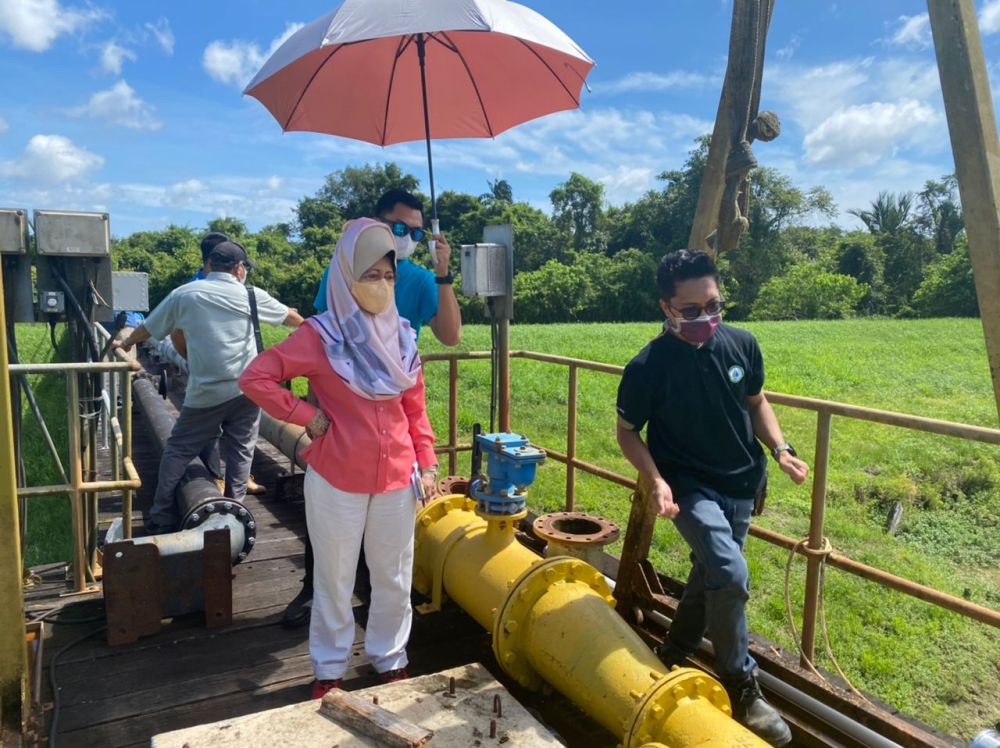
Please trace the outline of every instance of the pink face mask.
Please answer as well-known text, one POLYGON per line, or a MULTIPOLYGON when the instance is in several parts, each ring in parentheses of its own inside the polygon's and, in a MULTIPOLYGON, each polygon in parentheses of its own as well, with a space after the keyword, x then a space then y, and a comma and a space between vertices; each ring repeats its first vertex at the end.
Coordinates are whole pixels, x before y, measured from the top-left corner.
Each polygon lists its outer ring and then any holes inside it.
POLYGON ((692 343, 704 343, 711 339, 721 321, 721 314, 701 316, 693 320, 682 319, 678 321, 676 329, 679 336, 692 343))

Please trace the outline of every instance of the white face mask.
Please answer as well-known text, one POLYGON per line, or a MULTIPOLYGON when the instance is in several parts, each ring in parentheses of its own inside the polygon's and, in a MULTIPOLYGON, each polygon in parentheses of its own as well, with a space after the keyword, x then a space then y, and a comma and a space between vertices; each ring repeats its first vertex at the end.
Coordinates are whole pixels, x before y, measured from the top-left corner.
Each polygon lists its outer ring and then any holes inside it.
POLYGON ((416 248, 417 244, 409 234, 403 237, 393 236, 397 260, 405 259, 411 255, 416 248))

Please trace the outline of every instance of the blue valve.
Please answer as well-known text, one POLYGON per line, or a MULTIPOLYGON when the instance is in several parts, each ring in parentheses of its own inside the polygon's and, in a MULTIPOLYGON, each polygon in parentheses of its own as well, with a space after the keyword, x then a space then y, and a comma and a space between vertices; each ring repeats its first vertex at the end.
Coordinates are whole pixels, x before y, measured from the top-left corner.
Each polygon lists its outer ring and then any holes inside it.
POLYGON ((477 510, 482 514, 505 515, 515 515, 525 508, 526 489, 535 479, 537 466, 545 460, 544 452, 530 445, 526 437, 511 433, 477 434, 476 442, 486 456, 488 481, 474 480, 470 488, 472 495, 478 502, 477 510))

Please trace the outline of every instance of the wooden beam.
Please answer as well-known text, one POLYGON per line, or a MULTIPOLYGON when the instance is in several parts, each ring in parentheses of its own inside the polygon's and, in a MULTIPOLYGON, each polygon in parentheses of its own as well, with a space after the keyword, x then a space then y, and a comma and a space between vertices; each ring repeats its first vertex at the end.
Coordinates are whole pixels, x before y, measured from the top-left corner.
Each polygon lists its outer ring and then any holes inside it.
POLYGON ((1000 414, 1000 208, 1000 148, 992 99, 973 0, 928 0, 929 17, 933 36, 960 194, 997 408, 1000 414))
POLYGON ((418 748, 428 742, 433 736, 433 732, 408 721, 368 700, 339 689, 333 689, 323 696, 320 708, 323 713, 338 723, 371 737, 392 748, 418 748))

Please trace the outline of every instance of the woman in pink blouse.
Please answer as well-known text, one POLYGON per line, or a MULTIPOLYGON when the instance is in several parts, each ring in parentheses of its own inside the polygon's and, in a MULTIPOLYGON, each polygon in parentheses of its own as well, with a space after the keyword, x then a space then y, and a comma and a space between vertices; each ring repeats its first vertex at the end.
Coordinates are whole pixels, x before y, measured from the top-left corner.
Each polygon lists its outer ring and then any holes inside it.
POLYGON ((436 494, 437 465, 433 448, 434 436, 426 414, 424 384, 413 331, 397 314, 392 290, 395 275, 393 235, 387 226, 370 218, 350 222, 332 255, 327 292, 328 311, 311 318, 283 342, 261 353, 238 379, 243 392, 274 418, 306 427, 314 441, 302 454, 308 465, 304 485, 307 521, 315 552, 315 592, 310 629, 310 652, 316 678, 312 690, 314 699, 340 685, 350 659, 354 637, 352 593, 362 540, 371 578, 372 593, 364 648, 385 683, 406 678, 406 647, 412 620, 410 596, 416 502, 421 488, 427 496, 436 494), (280 383, 301 376, 307 377, 320 408, 293 396, 280 383))

